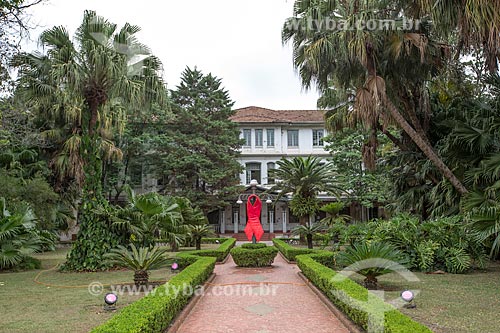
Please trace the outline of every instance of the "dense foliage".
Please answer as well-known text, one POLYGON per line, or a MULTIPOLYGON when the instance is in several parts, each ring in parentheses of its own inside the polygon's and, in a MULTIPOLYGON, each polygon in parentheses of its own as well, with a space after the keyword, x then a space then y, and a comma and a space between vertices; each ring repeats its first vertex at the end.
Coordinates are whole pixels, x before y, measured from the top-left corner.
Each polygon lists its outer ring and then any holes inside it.
POLYGON ((368 244, 372 242, 386 244, 403 253, 406 258, 408 268, 423 271, 430 271, 441 270, 453 273, 464 273, 475 267, 483 268, 487 259, 484 245, 480 238, 474 230, 465 226, 460 216, 449 218, 442 218, 421 222, 417 218, 406 215, 402 215, 388 220, 375 220, 367 223, 350 225, 343 228, 340 232, 341 243, 352 244, 355 248, 357 243, 368 244))

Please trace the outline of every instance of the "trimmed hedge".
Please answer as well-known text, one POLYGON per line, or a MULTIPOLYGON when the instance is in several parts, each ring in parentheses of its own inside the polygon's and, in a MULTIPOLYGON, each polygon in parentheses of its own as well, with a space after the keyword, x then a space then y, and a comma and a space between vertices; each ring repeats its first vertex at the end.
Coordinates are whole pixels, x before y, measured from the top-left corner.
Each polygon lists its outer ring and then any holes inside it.
POLYGON ((231 254, 236 265, 242 267, 258 267, 269 266, 273 263, 276 256, 278 252, 277 248, 273 246, 266 246, 263 248, 253 248, 236 247, 231 250, 231 254))
POLYGON ((374 331, 382 331, 390 333, 433 333, 430 329, 406 316, 390 305, 375 296, 369 298, 368 303, 368 290, 346 277, 344 277, 317 261, 318 254, 311 254, 309 255, 299 255, 296 257, 298 266, 306 277, 319 289, 340 309, 354 322, 367 331, 368 325, 368 313, 384 313, 384 327, 376 327, 374 331), (353 300, 357 303, 353 306, 353 300))
POLYGON ((190 260, 194 262, 181 272, 175 276, 171 278, 169 282, 157 288, 151 293, 139 300, 127 306, 105 323, 93 329, 91 333, 146 333, 161 332, 168 327, 170 323, 188 302, 192 295, 186 291, 191 292, 204 283, 213 272, 215 265, 216 259, 212 257, 192 257, 185 260, 190 260))
MULTIPOLYGON (((218 239, 221 244, 217 249, 201 250, 197 250, 182 252, 177 255, 177 257, 182 259, 179 261, 182 261, 185 256, 193 255, 205 257, 216 257, 217 262, 222 262, 228 255, 231 249, 235 246, 236 240, 235 238, 203 238, 201 241, 206 243, 213 240, 211 244, 215 244, 218 239)), ((179 263, 181 267, 183 266, 179 263)))
POLYGON ((289 261, 296 261, 296 257, 299 255, 310 254, 315 254, 318 261, 327 267, 334 268, 336 263, 335 258, 335 253, 331 252, 331 251, 310 249, 304 248, 297 248, 292 246, 284 241, 276 238, 272 240, 274 245, 289 261))
POLYGON ((187 292, 191 292, 204 283, 213 272, 216 261, 223 261, 237 241, 233 238, 204 238, 202 242, 215 244, 218 239, 221 244, 216 250, 210 250, 190 251, 179 253, 175 260, 183 270, 172 278, 165 284, 158 287, 152 292, 143 298, 127 306, 105 323, 93 329, 91 333, 109 333, 113 332, 136 333, 147 333, 160 332, 166 329, 172 321, 188 302, 192 295, 187 292))
POLYGON ((219 238, 215 237, 207 238, 203 237, 201 241, 202 244, 217 244, 217 240, 218 241, 220 245, 221 244, 231 238, 219 238))
POLYGON ((241 245, 242 248, 249 249, 256 249, 265 248, 268 246, 264 243, 245 243, 241 245))

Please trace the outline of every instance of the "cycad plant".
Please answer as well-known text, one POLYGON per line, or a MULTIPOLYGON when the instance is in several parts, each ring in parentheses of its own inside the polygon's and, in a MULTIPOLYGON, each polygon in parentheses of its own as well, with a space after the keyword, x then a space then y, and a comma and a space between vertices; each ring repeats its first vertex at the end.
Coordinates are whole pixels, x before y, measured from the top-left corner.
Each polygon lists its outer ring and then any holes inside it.
POLYGON ((166 255, 167 250, 156 247, 142 247, 136 248, 135 245, 131 244, 129 249, 123 246, 114 249, 109 253, 105 255, 107 263, 134 270, 134 281, 135 285, 147 285, 149 278, 149 270, 159 268, 167 263, 169 260, 166 255))
POLYGON ((313 236, 318 233, 324 230, 324 226, 320 224, 310 225, 312 224, 308 224, 306 225, 302 225, 295 227, 292 231, 292 235, 298 235, 305 238, 307 242, 307 245, 309 249, 313 249, 313 236))
POLYGON ((201 250, 201 241, 203 237, 209 237, 214 235, 214 233, 212 229, 211 229, 209 225, 190 225, 189 228, 189 234, 190 236, 194 241, 196 248, 196 250, 201 250))
POLYGON ((401 252, 391 245, 386 243, 378 242, 365 242, 356 244, 345 249, 345 251, 339 253, 337 259, 337 263, 345 267, 350 267, 348 269, 364 276, 364 286, 369 289, 377 289, 378 285, 377 277, 401 269, 401 265, 405 265, 407 261, 401 252))

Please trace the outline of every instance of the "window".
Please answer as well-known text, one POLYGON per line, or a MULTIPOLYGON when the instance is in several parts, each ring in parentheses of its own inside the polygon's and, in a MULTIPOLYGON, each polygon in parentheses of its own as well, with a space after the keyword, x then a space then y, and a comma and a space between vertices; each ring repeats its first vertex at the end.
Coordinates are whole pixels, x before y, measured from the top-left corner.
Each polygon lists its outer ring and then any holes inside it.
POLYGON ((299 145, 299 131, 297 130, 288 130, 287 134, 288 138, 288 146, 291 147, 298 147, 299 145))
POLYGON ((271 170, 275 169, 275 164, 274 162, 271 162, 267 163, 268 178, 266 179, 268 180, 267 183, 269 184, 273 184, 275 183, 275 179, 274 178, 270 173, 271 170))
POLYGON ((247 163, 246 166, 246 184, 250 184, 250 181, 253 179, 257 180, 257 181, 260 185, 261 181, 261 163, 247 163))
POLYGON ((243 129, 243 137, 245 141, 244 146, 249 147, 251 146, 251 130, 249 129, 243 129))
POLYGON ((316 147, 320 147, 324 145, 323 143, 324 131, 325 130, 321 129, 319 130, 313 130, 313 146, 316 147))
POLYGON ((275 130, 273 129, 266 129, 267 141, 267 147, 274 147, 275 143, 274 142, 274 138, 275 130))
POLYGON ((261 129, 255 129, 255 146, 258 147, 262 147, 263 145, 263 130, 261 129))

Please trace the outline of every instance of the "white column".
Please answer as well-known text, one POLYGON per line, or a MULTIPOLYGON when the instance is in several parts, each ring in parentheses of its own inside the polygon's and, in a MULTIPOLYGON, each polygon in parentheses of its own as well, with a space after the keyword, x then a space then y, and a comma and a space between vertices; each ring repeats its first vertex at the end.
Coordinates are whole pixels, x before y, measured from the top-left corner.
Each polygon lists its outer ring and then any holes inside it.
POLYGON ((269 220, 270 225, 269 228, 270 233, 274 233, 274 208, 273 210, 271 206, 271 209, 268 210, 269 220))
POLYGON ((284 208, 282 214, 283 231, 283 233, 286 233, 287 229, 286 212, 286 208, 284 208))
POLYGON ((225 234, 225 208, 224 210, 220 210, 220 232, 221 234, 225 234))
POLYGON ((234 229, 234 233, 238 233, 238 227, 239 213, 236 209, 234 212, 233 210, 233 221, 234 229))

